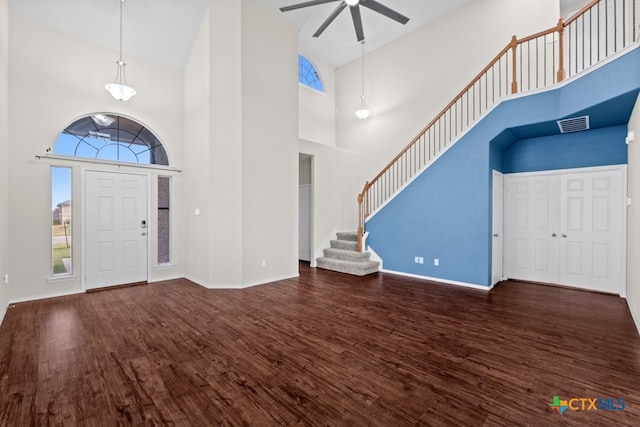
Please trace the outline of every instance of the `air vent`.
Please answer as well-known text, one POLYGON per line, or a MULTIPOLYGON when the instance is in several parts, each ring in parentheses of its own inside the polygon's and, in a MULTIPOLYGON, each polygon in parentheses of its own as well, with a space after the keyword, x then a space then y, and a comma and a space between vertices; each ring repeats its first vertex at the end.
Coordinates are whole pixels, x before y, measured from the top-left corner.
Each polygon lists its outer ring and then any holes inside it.
POLYGON ((568 133, 589 130, 589 116, 583 116, 581 117, 571 118, 557 121, 559 128, 561 133, 568 133))

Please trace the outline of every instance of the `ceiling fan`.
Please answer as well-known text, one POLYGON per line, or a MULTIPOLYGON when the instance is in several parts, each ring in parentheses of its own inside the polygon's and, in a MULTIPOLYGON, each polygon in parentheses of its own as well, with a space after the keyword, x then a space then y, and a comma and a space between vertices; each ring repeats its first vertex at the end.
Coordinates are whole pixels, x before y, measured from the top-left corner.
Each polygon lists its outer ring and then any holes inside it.
POLYGON ((407 17, 374 0, 313 0, 297 4, 280 8, 281 12, 285 12, 293 10, 331 2, 340 1, 340 3, 318 29, 313 35, 313 37, 319 37, 325 30, 348 5, 349 5, 358 42, 365 40, 360 9, 360 5, 379 13, 404 25, 410 20, 407 17))

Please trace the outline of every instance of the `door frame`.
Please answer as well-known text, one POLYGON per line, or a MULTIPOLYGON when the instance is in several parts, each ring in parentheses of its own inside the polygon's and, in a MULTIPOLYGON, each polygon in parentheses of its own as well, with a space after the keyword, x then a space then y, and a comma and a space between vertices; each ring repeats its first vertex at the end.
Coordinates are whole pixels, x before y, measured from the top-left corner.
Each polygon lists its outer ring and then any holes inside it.
POLYGON ((504 279, 504 239, 505 219, 504 215, 505 211, 504 204, 504 174, 496 170, 492 170, 492 221, 491 240, 492 244, 491 281, 492 287, 504 279), (494 275, 495 268, 494 263, 497 257, 500 259, 500 269, 499 274, 494 275), (501 198, 496 200, 497 183, 501 188, 501 198), (498 211, 502 220, 497 224, 495 220, 495 216, 498 211), (495 230, 496 225, 499 225, 499 230, 495 230))
MULTIPOLYGON (((614 165, 564 169, 529 172, 524 172, 505 174, 505 183, 508 176, 531 176, 555 174, 560 175, 564 174, 579 173, 602 172, 609 171, 622 173, 622 184, 621 188, 623 204, 622 208, 621 241, 621 269, 620 273, 621 280, 619 290, 619 296, 623 298, 627 297, 627 244, 628 222, 628 208, 629 204, 628 197, 627 164, 621 165, 614 165)), ((503 228, 506 234, 508 230, 504 225, 504 221, 508 219, 503 216, 503 228)), ((509 237, 505 235, 505 239, 509 237)))
POLYGON ((133 175, 144 176, 146 179, 146 210, 147 224, 146 267, 146 278, 147 282, 151 276, 151 237, 152 225, 150 221, 151 203, 151 175, 149 172, 127 171, 105 169, 82 166, 81 169, 81 218, 81 228, 80 232, 81 240, 81 290, 87 292, 87 268, 86 264, 87 254, 86 231, 86 205, 87 201, 86 188, 86 180, 87 172, 94 172, 123 175, 133 175))

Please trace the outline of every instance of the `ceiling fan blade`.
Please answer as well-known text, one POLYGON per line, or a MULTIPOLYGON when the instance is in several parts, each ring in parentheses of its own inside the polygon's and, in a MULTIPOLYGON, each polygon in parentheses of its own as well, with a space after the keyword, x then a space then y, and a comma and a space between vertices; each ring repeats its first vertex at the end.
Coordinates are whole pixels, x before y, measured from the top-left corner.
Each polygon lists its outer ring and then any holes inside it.
POLYGON ((313 35, 313 37, 319 37, 324 31, 337 17, 347 5, 344 1, 341 1, 341 2, 334 10, 331 14, 322 24, 318 29, 313 35))
POLYGON ((409 20, 409 18, 381 4, 374 0, 360 0, 360 5, 361 5, 381 14, 402 24, 406 24, 409 20))
POLYGON ((309 1, 289 6, 281 7, 280 10, 282 12, 313 6, 326 3, 334 2, 340 0, 312 0, 314 1, 309 1))
POLYGON ((360 9, 358 5, 350 7, 351 11, 352 18, 356 34, 358 42, 364 41, 364 34, 361 16, 360 9))

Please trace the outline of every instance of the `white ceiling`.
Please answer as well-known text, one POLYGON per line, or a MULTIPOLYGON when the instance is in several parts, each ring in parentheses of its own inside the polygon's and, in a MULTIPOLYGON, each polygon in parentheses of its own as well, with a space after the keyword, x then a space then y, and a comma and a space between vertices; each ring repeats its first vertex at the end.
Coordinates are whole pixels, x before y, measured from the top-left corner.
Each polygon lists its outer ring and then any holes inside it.
MULTIPOLYGON (((183 68, 200 25, 204 11, 213 0, 127 0, 124 4, 124 53, 136 56, 179 69, 183 68)), ((10 9, 13 14, 118 50, 119 38, 119 0, 10 0, 10 9)), ((356 38, 350 13, 346 8, 318 39, 311 36, 337 5, 337 1, 288 12, 282 14, 300 29, 299 51, 314 60, 336 68, 356 58, 361 54, 361 47, 356 38)), ((366 40, 365 51, 370 51, 408 33, 469 2, 478 0, 377 0, 381 3, 409 17, 410 21, 404 26, 369 9, 361 7, 363 24, 366 40)), ((279 7, 300 3, 308 0, 256 0, 280 15, 279 7)))

